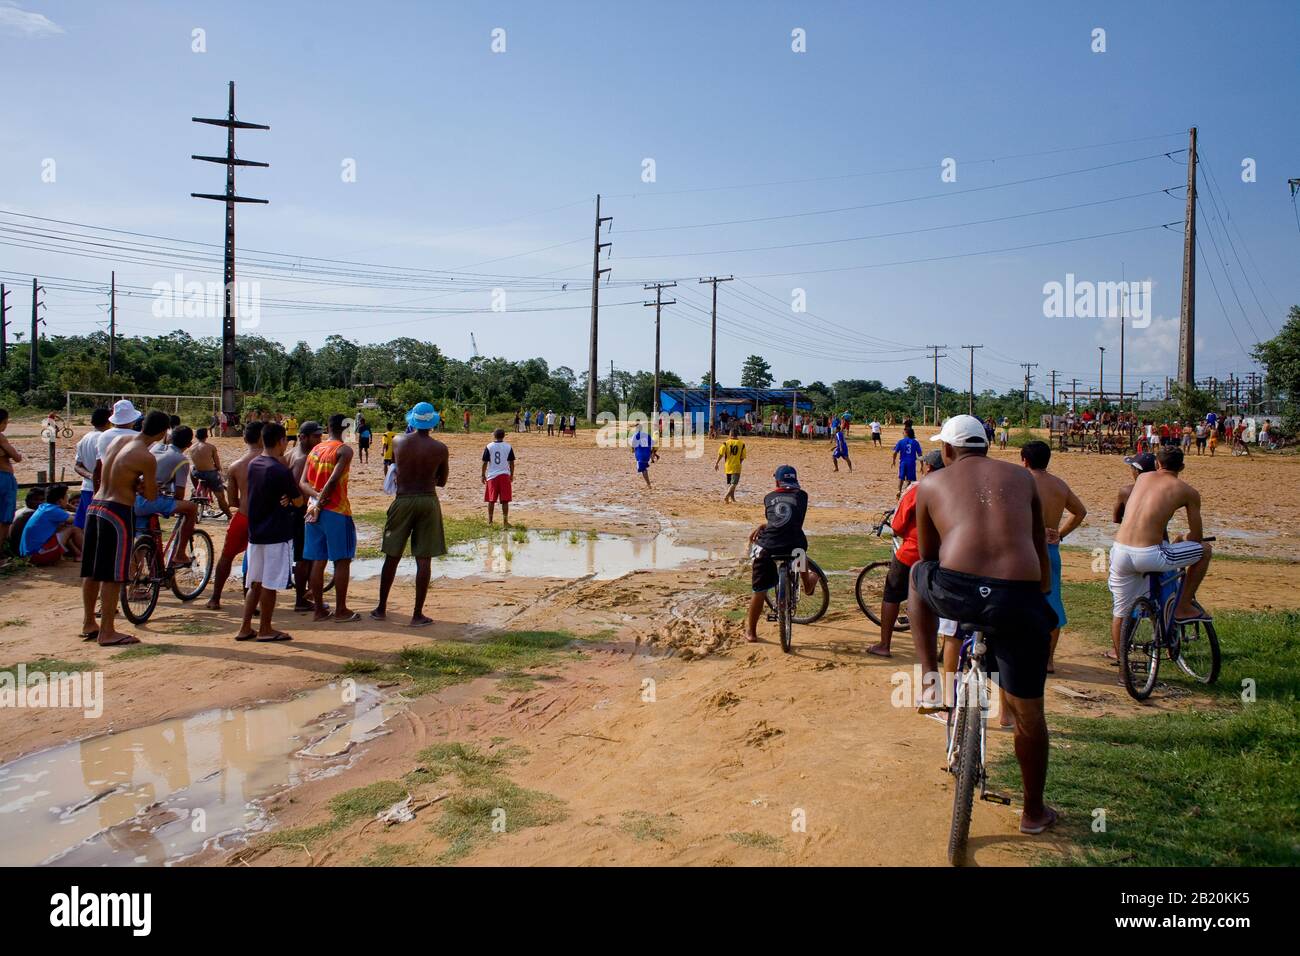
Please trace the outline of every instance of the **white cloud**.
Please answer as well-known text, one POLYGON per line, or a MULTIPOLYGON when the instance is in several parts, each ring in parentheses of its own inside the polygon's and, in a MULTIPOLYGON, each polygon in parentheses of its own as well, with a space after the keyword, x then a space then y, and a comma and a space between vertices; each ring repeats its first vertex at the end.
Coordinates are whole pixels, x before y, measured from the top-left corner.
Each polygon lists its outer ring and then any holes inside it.
POLYGON ((42 14, 24 10, 11 0, 0 0, 0 32, 29 37, 40 38, 64 34, 64 29, 42 14))

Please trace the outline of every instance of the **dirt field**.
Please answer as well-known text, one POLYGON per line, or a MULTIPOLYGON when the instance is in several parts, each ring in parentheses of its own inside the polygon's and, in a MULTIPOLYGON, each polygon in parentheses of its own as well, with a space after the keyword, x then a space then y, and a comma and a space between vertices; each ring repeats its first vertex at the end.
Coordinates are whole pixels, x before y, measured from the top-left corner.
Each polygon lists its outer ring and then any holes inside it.
MULTIPOLYGON (((106 712, 95 722, 70 709, 0 710, 0 762, 109 730, 120 731, 211 708, 230 708, 286 697, 337 679, 348 660, 387 661, 403 648, 444 640, 472 640, 491 628, 568 632, 592 639, 548 663, 537 680, 512 681, 491 674, 410 701, 381 737, 359 748, 346 771, 310 780, 267 801, 276 827, 299 827, 326 819, 331 797, 372 782, 404 778, 420 765, 416 752, 440 741, 475 745, 485 753, 514 751, 501 772, 520 788, 549 795, 564 811, 458 857, 471 864, 851 864, 940 864, 952 793, 941 764, 942 725, 891 703, 892 679, 916 662, 907 635, 897 637, 893 661, 864 655, 878 633, 852 603, 852 577, 832 576, 832 611, 820 624, 796 630, 796 654, 783 656, 768 624, 760 645, 743 645, 734 612, 743 596, 724 582, 740 568, 747 532, 761 520, 761 499, 776 464, 794 463, 813 502, 806 527, 815 534, 863 532, 895 498, 890 453, 853 441, 854 472, 832 473, 829 442, 753 439, 737 506, 725 506, 711 442, 700 458, 665 449, 648 492, 634 472, 630 450, 596 447, 593 432, 574 437, 512 436, 519 459, 512 518, 532 529, 593 530, 643 538, 665 532, 676 543, 704 548, 708 556, 676 567, 614 577, 522 577, 493 566, 469 577, 435 578, 427 611, 438 623, 417 632, 400 626, 412 585, 399 579, 387 623, 317 624, 283 610, 276 620, 296 637, 291 645, 236 644, 238 584, 229 584, 222 612, 182 605, 166 591, 150 624, 132 630, 146 642, 170 645, 168 654, 115 660, 114 652, 77 641, 81 607, 74 565, 0 577, 0 666, 48 658, 93 664, 105 672, 106 712)), ((1300 606, 1299 458, 1192 458, 1186 476, 1204 492, 1206 527, 1224 553, 1270 559, 1216 564, 1202 594, 1208 607, 1260 608, 1300 606)), ((384 829, 359 819, 307 845, 205 853, 202 862, 277 864, 440 861, 449 838, 429 828, 438 799, 415 822, 384 829)), ((1050 715, 1138 713, 1095 650, 1096 638, 1066 629, 1047 698, 1050 715)), ((1118 458, 1074 453, 1052 461, 1091 509, 1080 542, 1090 547, 1108 540, 1110 504, 1128 469, 1118 458)), ((1029 850, 1054 843, 1018 834, 1015 809, 980 803, 971 829, 976 862, 985 865, 1023 862, 1029 850)), ((480 510, 479 453, 487 435, 452 435, 452 478, 442 498, 447 514, 468 515, 480 510)), ((351 485, 354 512, 384 509, 378 459, 354 469, 351 485)), ((7 433, 23 453, 44 459, 33 421, 16 421, 7 433)), ((1097 580, 1087 549, 1066 551, 1067 579, 1097 580)), ((364 612, 374 605, 377 580, 356 582, 349 603, 364 612)), ((234 460, 238 442, 222 441, 223 460, 234 460)), ((1176 699, 1156 700, 1141 711, 1180 706, 1176 699)), ((32 481, 36 466, 23 463, 19 481, 32 481)), ((220 545, 223 523, 203 523, 220 545)), ((71 442, 58 456, 70 475, 71 442)))

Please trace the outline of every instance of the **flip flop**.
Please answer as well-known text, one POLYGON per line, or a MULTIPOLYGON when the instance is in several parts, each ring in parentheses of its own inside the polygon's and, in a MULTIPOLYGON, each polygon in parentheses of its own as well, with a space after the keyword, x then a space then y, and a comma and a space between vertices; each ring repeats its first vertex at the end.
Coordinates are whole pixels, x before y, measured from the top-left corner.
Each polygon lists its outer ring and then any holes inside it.
POLYGON ((81 632, 80 637, 82 641, 96 641, 100 630, 96 629, 86 632, 81 632))
POLYGON ((108 647, 132 645, 141 643, 139 639, 133 636, 124 634, 118 635, 116 639, 105 643, 100 643, 99 646, 104 647, 108 647))
POLYGON ((359 612, 353 612, 351 615, 345 618, 333 618, 335 623, 349 623, 356 622, 361 620, 361 616, 359 612))
POLYGON ((258 642, 276 642, 293 641, 292 637, 285 632, 275 631, 271 635, 265 636, 256 636, 255 639, 258 642))
POLYGON ((1027 827, 1022 821, 1020 825, 1020 832, 1029 835, 1037 835, 1042 833, 1057 823, 1059 819, 1059 815, 1055 809, 1050 807, 1045 807, 1049 815, 1047 822, 1037 826, 1027 827))
POLYGON ((256 632, 249 632, 251 633, 240 635, 236 635, 235 640, 241 642, 255 640, 257 636, 256 632))

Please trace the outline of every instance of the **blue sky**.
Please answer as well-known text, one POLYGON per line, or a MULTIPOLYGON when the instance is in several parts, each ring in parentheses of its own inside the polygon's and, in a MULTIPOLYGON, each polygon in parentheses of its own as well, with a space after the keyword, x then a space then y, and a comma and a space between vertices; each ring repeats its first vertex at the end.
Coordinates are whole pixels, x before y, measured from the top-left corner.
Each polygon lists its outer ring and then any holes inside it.
MULTIPOLYGON (((223 151, 223 131, 189 121, 224 113, 226 81, 236 80, 238 115, 273 129, 239 134, 239 154, 272 166, 239 173, 239 192, 272 202, 238 209, 238 249, 464 274, 453 284, 367 280, 296 273, 261 280, 260 335, 317 344, 334 331, 364 342, 411 334, 467 358, 473 331, 481 352, 586 367, 594 193, 613 217, 610 286, 602 288, 601 369, 653 367, 653 314, 639 283, 675 277, 679 304, 664 310, 664 365, 694 380, 708 368, 707 290, 699 275, 742 276, 719 287, 719 381, 735 384, 745 355, 764 353, 779 379, 931 378, 925 344, 948 343, 940 380, 965 388, 965 344, 978 344, 976 386, 1003 389, 1021 380, 1021 361, 1096 385, 1098 345, 1107 345, 1106 387, 1117 387, 1117 320, 1045 318, 1043 284, 1057 280, 1151 280, 1153 323, 1128 332, 1127 386, 1174 373, 1182 247, 1182 222, 1186 152, 1186 128, 1198 125, 1203 166, 1197 374, 1248 371, 1244 348, 1272 333, 1300 294, 1300 232, 1285 181, 1300 174, 1300 135, 1291 98, 1300 85, 1300 3, 1281 2, 1147 4, 585 3, 107 3, 0 0, 0 224, 25 230, 0 234, 0 272, 18 286, 11 318, 25 318, 30 274, 106 284, 110 268, 128 290, 173 279, 172 239, 220 243, 221 207, 188 194, 222 189, 222 169, 188 158, 223 151), (147 262, 127 262, 114 248, 76 246, 102 259, 33 248, 32 230, 97 231, 7 215, 14 213, 155 235, 147 262), (806 53, 791 51, 793 29, 806 30, 806 53), (1254 159, 1258 181, 1242 182, 1242 159, 1254 159), (805 291, 808 313, 790 310, 794 289, 805 291), (505 312, 491 312, 493 288, 505 288, 505 312), (505 29, 505 53, 491 52, 493 29, 505 29), (1093 29, 1105 29, 1106 52, 1091 51, 1093 29), (944 159, 956 159, 956 181, 940 180, 944 159), (194 29, 205 31, 206 53, 191 51, 194 29), (339 310, 337 303, 387 307, 387 311, 339 310), (655 182, 642 181, 644 159, 655 161, 655 182), (356 161, 355 183, 340 176, 347 159, 356 161)), ((102 319, 104 295, 50 288, 48 332, 86 332, 102 319)), ((216 321, 156 319, 147 293, 118 298, 123 331, 218 334, 216 321)), ((218 280, 220 274, 184 261, 185 279, 218 280)))

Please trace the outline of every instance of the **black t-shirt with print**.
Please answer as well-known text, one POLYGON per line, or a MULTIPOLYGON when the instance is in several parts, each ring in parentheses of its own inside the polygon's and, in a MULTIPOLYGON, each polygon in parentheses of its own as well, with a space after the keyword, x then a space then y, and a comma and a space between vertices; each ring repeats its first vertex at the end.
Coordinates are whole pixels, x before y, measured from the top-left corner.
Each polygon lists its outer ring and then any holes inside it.
POLYGON ((807 549, 807 540, 803 530, 803 526, 808 505, 808 495, 803 489, 779 489, 768 493, 764 499, 766 526, 756 540, 757 544, 773 554, 789 554, 796 548, 807 549))

